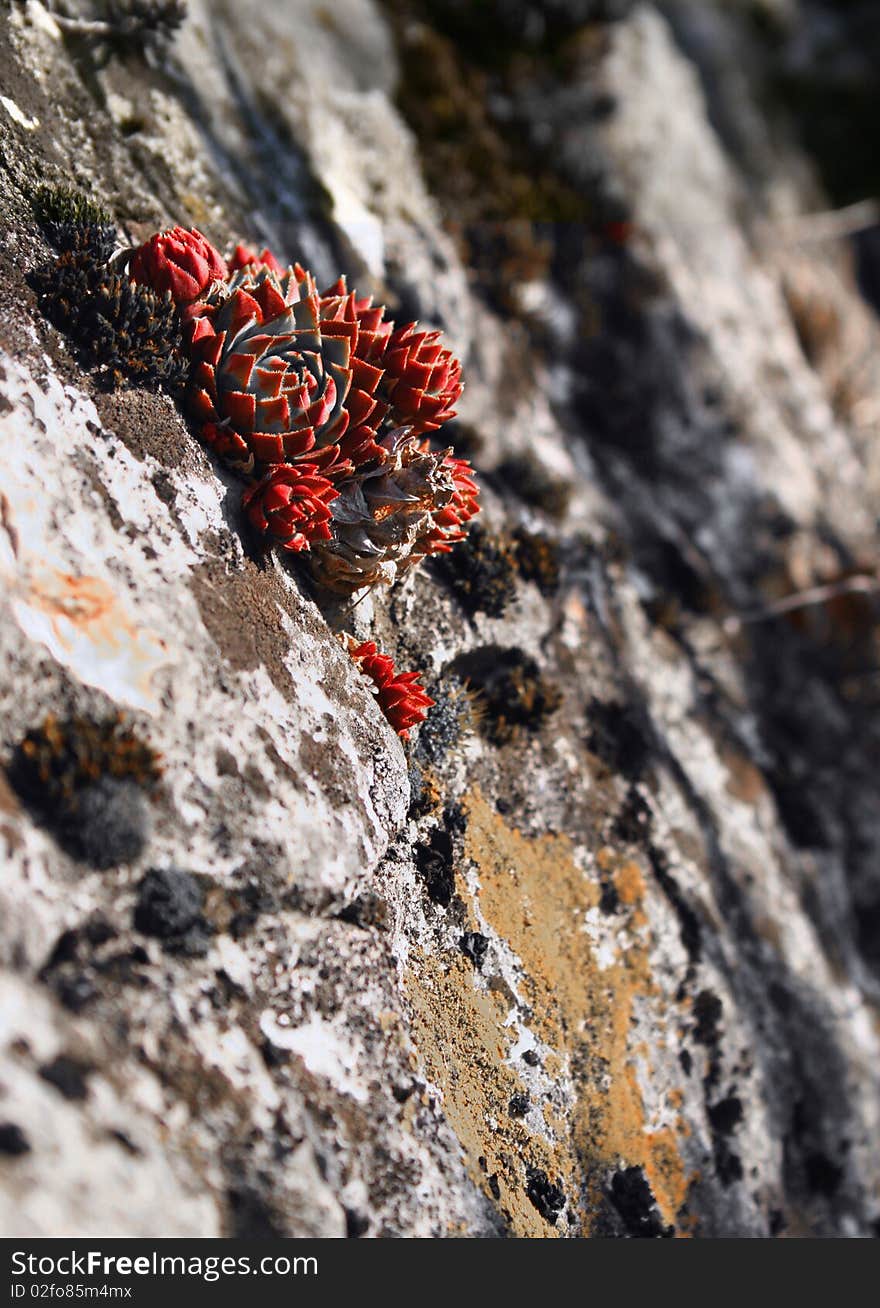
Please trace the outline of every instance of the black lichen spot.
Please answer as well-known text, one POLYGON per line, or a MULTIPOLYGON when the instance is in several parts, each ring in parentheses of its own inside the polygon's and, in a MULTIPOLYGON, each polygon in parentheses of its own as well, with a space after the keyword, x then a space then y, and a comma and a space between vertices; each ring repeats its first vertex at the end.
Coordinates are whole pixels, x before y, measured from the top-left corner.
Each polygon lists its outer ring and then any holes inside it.
POLYGON ((571 484, 551 473, 532 454, 510 457, 499 465, 494 476, 524 502, 543 511, 551 518, 560 519, 566 514, 571 496, 571 484))
POLYGON ((282 1238, 287 1234, 263 1197, 250 1185, 245 1183, 231 1188, 227 1192, 227 1197, 229 1216, 229 1237, 237 1239, 251 1239, 282 1238))
POLYGON ((743 1117, 743 1106, 741 1101, 736 1095, 731 1095, 707 1107, 707 1115, 712 1130, 716 1172, 720 1181, 725 1188, 743 1178, 743 1167, 740 1157, 733 1151, 727 1138, 735 1132, 743 1117))
POLYGON ((452 840, 448 832, 442 829, 437 829, 432 833, 429 843, 416 846, 415 857, 418 870, 424 880, 429 897, 432 901, 443 907, 448 907, 451 902, 455 887, 454 854, 452 840))
POLYGON ((523 1052, 522 1059, 528 1066, 535 1067, 540 1067, 540 1057, 536 1050, 531 1049, 523 1052))
POLYGON ((141 969, 149 960, 142 947, 116 948, 117 933, 103 918, 96 917, 74 930, 65 931, 59 938, 48 960, 39 973, 39 979, 50 988, 62 1004, 72 1012, 81 1012, 100 992, 101 979, 107 977, 117 986, 127 984, 146 985, 146 979, 141 969))
POLYGON ((608 915, 613 915, 619 912, 621 908, 620 898, 613 880, 608 876, 602 874, 599 907, 602 912, 608 915))
POLYGON ((274 891, 257 877, 240 885, 230 888, 222 898, 222 907, 209 916, 218 930, 226 930, 236 940, 243 939, 250 933, 265 914, 277 912, 280 906, 279 898, 274 891))
POLYGON ((591 728, 587 741, 588 748, 617 775, 622 775, 632 781, 639 781, 649 764, 651 754, 650 731, 643 714, 630 705, 612 702, 606 704, 595 698, 590 703, 588 712, 591 728))
POLYGON ((78 346, 85 366, 101 368, 101 380, 111 387, 120 385, 125 379, 149 387, 164 385, 173 392, 180 390, 189 369, 184 353, 181 320, 170 294, 159 295, 96 261, 89 251, 67 250, 53 263, 35 271, 30 277, 44 315, 78 346))
POLYGON ((288 1065, 291 1058, 291 1052, 284 1048, 273 1043, 268 1037, 264 1037, 260 1046, 260 1051, 266 1066, 269 1070, 274 1070, 288 1065))
POLYGON ((716 1135, 713 1141, 716 1173, 723 1187, 726 1188, 742 1179, 744 1174, 741 1158, 731 1148, 727 1140, 722 1136, 716 1135))
POLYGON ((515 1118, 523 1118, 528 1114, 530 1107, 530 1098, 528 1093, 517 1093, 512 1096, 509 1102, 508 1109, 511 1116, 515 1118))
POLYGON ((766 774, 776 802, 780 820, 793 844, 799 849, 828 849, 832 847, 832 841, 823 819, 821 805, 810 792, 809 782, 803 777, 798 775, 787 765, 783 764, 766 774))
POLYGON ((707 1113, 712 1130, 726 1136, 732 1134, 743 1119, 743 1108, 742 1101, 736 1096, 728 1096, 728 1097, 708 1107, 707 1113))
POLYGON ((640 846, 650 831, 653 815, 649 806, 635 786, 630 784, 625 800, 613 823, 613 833, 619 841, 640 846))
POLYGON ((73 1101, 82 1101, 88 1096, 87 1077, 91 1069, 86 1065, 75 1059, 64 1055, 60 1055, 51 1062, 39 1068, 39 1076, 61 1093, 64 1098, 73 1101))
POLYGON ((495 535, 479 524, 474 524, 464 541, 448 554, 438 556, 433 562, 434 568, 445 581, 465 611, 471 615, 482 612, 491 617, 501 617, 516 593, 517 560, 512 542, 502 535, 495 535))
POLYGON ((555 595, 559 588, 561 571, 559 546, 552 538, 543 533, 534 533, 521 526, 513 534, 515 554, 520 572, 524 579, 534 582, 544 597, 550 598, 555 595))
POLYGON ((174 869, 151 869, 140 882, 133 920, 135 928, 143 933, 160 939, 166 950, 198 957, 206 952, 213 929, 203 915, 204 891, 198 879, 190 873, 174 869))
POLYGON ((31 1146, 23 1130, 15 1123, 7 1121, 0 1123, 0 1155, 11 1157, 17 1157, 30 1152, 31 1146))
POLYGON ((527 1171, 526 1195, 544 1220, 554 1226, 565 1205, 566 1200, 564 1192, 558 1184, 551 1183, 544 1169, 529 1167, 527 1171))
POLYGON ((367 890, 342 908, 337 915, 338 920, 366 929, 371 928, 384 929, 388 923, 388 902, 375 892, 367 890))
POLYGON ((13 788, 69 853, 103 869, 138 858, 149 834, 149 815, 144 796, 156 788, 161 772, 158 754, 117 716, 97 721, 77 717, 61 722, 49 715, 41 727, 28 733, 16 748, 8 771, 13 788))
POLYGON ((633 1238, 671 1238, 674 1233, 674 1226, 664 1227, 656 1207, 656 1201, 649 1185, 640 1167, 631 1167, 615 1172, 608 1191, 610 1200, 622 1220, 626 1234, 633 1238))
POLYGON ((696 962, 700 957, 702 946, 702 935, 700 921, 694 909, 689 905, 676 881, 670 872, 666 856, 663 851, 653 846, 649 846, 648 854, 655 877, 677 916, 682 943, 691 961, 696 962))
POLYGON ((720 1037, 718 1028, 723 1014, 723 1005, 721 999, 711 991, 706 989, 699 992, 694 1001, 693 1010, 695 1022, 693 1030, 693 1037, 697 1043, 707 1047, 717 1045, 720 1037))
POLYGON ((833 1197, 839 1188, 844 1176, 844 1169, 822 1152, 817 1151, 806 1154, 804 1162, 807 1184, 811 1191, 829 1198, 833 1197))
POLYGON ((497 1173, 494 1173, 487 1177, 487 1183, 493 1197, 496 1201, 500 1200, 501 1196, 500 1184, 499 1183, 497 1173))
POLYGON ((117 1143, 127 1155, 134 1157, 141 1156, 143 1152, 123 1129, 113 1128, 108 1131, 108 1137, 117 1143))
POLYGON ((369 1228, 369 1219, 363 1215, 348 1207, 344 1208, 346 1223, 346 1238, 360 1238, 364 1236, 369 1228))
POLYGON ((493 645, 484 647, 459 657, 454 664, 455 670, 479 692, 479 701, 483 710, 478 723, 480 730, 493 744, 501 745, 512 742, 522 730, 537 733, 546 721, 561 706, 562 696, 558 687, 542 675, 536 661, 519 648, 505 649, 493 645))
POLYGON ((467 932, 460 938, 460 949, 471 961, 477 970, 481 970, 488 949, 489 941, 484 935, 478 932, 467 932))
POLYGON ((679 1061, 685 1075, 690 1075, 693 1067, 693 1060, 691 1054, 688 1050, 683 1048, 679 1053, 679 1061))

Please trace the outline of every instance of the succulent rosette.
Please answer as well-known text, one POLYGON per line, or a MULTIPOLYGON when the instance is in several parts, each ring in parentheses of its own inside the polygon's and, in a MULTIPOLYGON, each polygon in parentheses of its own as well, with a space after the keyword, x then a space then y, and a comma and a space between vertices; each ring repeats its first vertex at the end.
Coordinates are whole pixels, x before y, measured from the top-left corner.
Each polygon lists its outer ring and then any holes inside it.
POLYGON ((351 657, 359 666, 362 672, 375 684, 377 704, 396 732, 404 739, 408 738, 409 729, 426 719, 427 710, 436 703, 419 682, 419 672, 397 673, 392 657, 380 653, 372 640, 358 644, 352 636, 344 636, 343 640, 351 657))
POLYGON ((382 458, 373 466, 339 482, 339 496, 332 504, 331 540, 317 543, 312 552, 312 570, 316 580, 327 589, 348 595, 365 586, 393 583, 428 550, 420 550, 420 542, 435 528, 434 516, 452 503, 457 492, 452 468, 446 463, 450 451, 432 452, 407 427, 391 431, 379 442, 382 458))
POLYGON ((333 318, 342 313, 353 312, 358 322, 357 353, 365 360, 385 368, 384 356, 393 333, 394 323, 384 319, 385 307, 372 305, 372 297, 360 297, 348 291, 345 277, 341 277, 321 294, 322 317, 333 318))
POLYGON ((166 231, 158 233, 134 251, 127 269, 132 280, 148 287, 158 294, 169 292, 178 306, 189 305, 206 295, 215 282, 225 282, 229 274, 225 260, 204 236, 195 229, 187 230, 178 226, 166 231))
POLYGON ((239 271, 250 266, 253 271, 257 272, 264 268, 274 272, 280 276, 284 274, 284 268, 274 255, 268 248, 264 248, 259 254, 240 242, 235 248, 228 262, 231 274, 239 271))
POLYGON ((436 509, 431 515, 431 526, 415 544, 413 553, 418 556, 450 552, 454 545, 464 539, 467 533, 465 526, 480 510, 479 502, 479 489, 474 478, 473 469, 469 462, 448 453, 444 459, 442 469, 451 475, 454 487, 453 495, 447 504, 436 509))
POLYGON ((320 474, 314 464, 303 463, 295 465, 281 465, 270 470, 268 474, 244 493, 242 502, 251 523, 258 531, 269 534, 288 551, 297 552, 309 549, 314 540, 329 539, 331 511, 328 506, 339 493, 332 483, 320 474))
POLYGON ((189 389, 189 406, 206 442, 242 472, 258 475, 270 466, 304 459, 338 475, 381 455, 375 437, 388 408, 374 395, 383 372, 359 353, 360 328, 354 294, 321 299, 311 275, 297 265, 280 277, 268 267, 247 265, 231 278, 225 298, 198 322, 193 345, 194 364, 189 389))
POLYGON ((454 406, 462 392, 461 365, 458 359, 442 345, 440 331, 418 332, 416 323, 410 323, 392 332, 380 362, 384 372, 382 390, 391 407, 391 417, 397 423, 410 425, 417 434, 435 430, 455 415, 454 406))

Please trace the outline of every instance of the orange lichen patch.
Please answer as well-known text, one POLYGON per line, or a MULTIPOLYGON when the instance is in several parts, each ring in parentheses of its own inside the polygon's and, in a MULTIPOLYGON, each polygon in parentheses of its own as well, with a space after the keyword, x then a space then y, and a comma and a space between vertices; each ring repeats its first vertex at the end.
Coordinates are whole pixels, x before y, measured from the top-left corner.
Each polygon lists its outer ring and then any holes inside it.
POLYGON ((156 634, 138 627, 108 583, 97 577, 76 576, 53 569, 40 569, 16 584, 11 604, 18 624, 29 637, 45 645, 56 660, 71 669, 83 681, 105 691, 112 699, 148 710, 155 706, 151 682, 153 674, 167 659, 166 645, 156 634))
MULTIPOLYGON (((576 865, 572 843, 564 837, 527 838, 509 827, 475 789, 465 803, 468 818, 465 852, 479 867, 481 911, 488 922, 509 942, 524 967, 520 996, 531 1012, 529 1026, 542 1040, 566 1058, 575 1082, 577 1099, 556 1153, 567 1194, 573 1199, 586 1189, 588 1198, 581 1214, 585 1228, 607 1174, 621 1166, 643 1166, 665 1222, 674 1224, 687 1191, 688 1178, 671 1129, 665 1125, 653 1128, 646 1115, 636 1070, 636 1055, 629 1042, 634 1000, 656 994, 648 962, 648 943, 637 913, 632 914, 630 942, 610 965, 599 966, 585 924, 586 915, 600 897, 596 882, 576 865)), ((614 875, 619 895, 630 905, 638 905, 645 890, 640 871, 635 864, 605 849, 596 860, 614 875)))
POLYGON ((668 1217, 676 1218, 686 1199, 689 1186, 692 1180, 683 1167, 673 1128, 665 1127, 645 1134, 645 1151, 644 1170, 661 1212, 668 1217))
POLYGON ((640 905, 643 900, 645 892, 645 884, 641 870, 636 862, 629 860, 617 868, 614 877, 615 886, 621 903, 628 906, 640 905))
POLYGON ((418 950, 411 957, 407 988, 412 1007, 415 1043, 423 1055, 425 1076, 442 1092, 444 1113, 464 1149, 466 1164, 475 1182, 495 1201, 516 1236, 541 1237, 558 1234, 539 1215, 525 1194, 526 1166, 542 1167, 551 1176, 559 1175, 560 1163, 553 1148, 510 1114, 509 1105, 512 1095, 523 1092, 523 1085, 505 1060, 509 1050, 509 1036, 493 996, 474 987, 472 970, 463 959, 455 959, 448 968, 418 950))

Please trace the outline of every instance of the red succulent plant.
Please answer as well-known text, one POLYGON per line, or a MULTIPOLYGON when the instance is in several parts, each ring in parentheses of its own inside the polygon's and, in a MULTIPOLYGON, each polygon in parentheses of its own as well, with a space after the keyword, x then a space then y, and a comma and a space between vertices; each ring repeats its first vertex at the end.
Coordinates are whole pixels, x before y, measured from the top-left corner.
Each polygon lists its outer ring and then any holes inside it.
POLYGON ((274 466, 263 478, 244 493, 242 503, 253 526, 258 530, 274 537, 286 550, 297 552, 309 549, 312 541, 329 539, 331 511, 328 506, 339 493, 332 483, 320 474, 314 464, 303 464, 274 466))
POLYGON ((128 270, 132 280, 148 287, 160 295, 168 291, 179 306, 192 304, 206 293, 214 282, 224 282, 229 274, 225 260, 203 235, 195 229, 187 230, 178 226, 166 231, 157 233, 137 249, 131 257, 128 270))
POLYGON ((373 681, 376 688, 376 699, 381 710, 393 728, 403 739, 407 739, 410 728, 425 720, 428 709, 436 703, 419 683, 419 672, 397 673, 390 655, 379 654, 375 642, 369 641, 358 644, 351 636, 344 638, 349 654, 358 664, 362 672, 373 681))
POLYGON ((418 332, 416 323, 410 323, 393 331, 380 361, 383 369, 382 392, 390 404, 394 423, 410 425, 417 434, 435 430, 455 415, 454 406, 462 392, 460 361, 441 345, 441 332, 418 332))
MULTIPOLYGON (((226 299, 198 321, 188 403, 207 443, 245 473, 260 473, 270 466, 303 459, 339 474, 382 454, 374 441, 388 408, 374 395, 383 372, 362 356, 357 302, 355 295, 320 297, 311 274, 296 265, 280 277, 266 267, 246 266, 232 277, 226 299)), ((365 332, 365 347, 371 345, 371 332, 365 332)))

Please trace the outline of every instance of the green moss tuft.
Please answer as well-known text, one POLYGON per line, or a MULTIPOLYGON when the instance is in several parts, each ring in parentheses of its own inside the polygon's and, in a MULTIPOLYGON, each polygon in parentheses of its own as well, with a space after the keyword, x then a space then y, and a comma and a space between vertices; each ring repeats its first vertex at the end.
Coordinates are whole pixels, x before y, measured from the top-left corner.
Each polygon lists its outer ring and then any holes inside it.
POLYGON ((38 221, 44 229, 55 226, 113 226, 112 216, 105 208, 82 193, 72 188, 64 186, 55 187, 43 185, 34 192, 31 203, 38 221))

